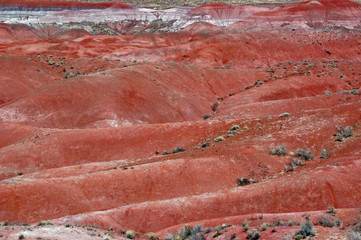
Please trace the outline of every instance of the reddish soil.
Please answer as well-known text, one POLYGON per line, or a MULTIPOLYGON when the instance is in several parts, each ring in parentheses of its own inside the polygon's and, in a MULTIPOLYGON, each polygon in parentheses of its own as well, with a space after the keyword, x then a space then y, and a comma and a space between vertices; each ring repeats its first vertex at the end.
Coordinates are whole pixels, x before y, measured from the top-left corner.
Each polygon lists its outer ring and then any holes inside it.
POLYGON ((54 8, 58 7, 62 9, 66 9, 77 8, 81 9, 84 8, 98 8, 100 9, 112 7, 119 8, 131 8, 133 7, 129 5, 124 3, 118 2, 110 2, 94 3, 90 2, 68 1, 54 1, 52 0, 48 1, 40 0, 42 1, 24 0, 3 0, 1 4, 5 6, 9 5, 10 6, 16 6, 26 8, 38 8, 40 7, 45 8, 49 7, 54 8))
MULTIPOLYGON (((247 234, 242 224, 246 220, 251 222, 249 229, 258 229, 262 239, 291 239, 307 216, 313 220, 316 239, 345 239, 349 228, 360 222, 361 192, 361 89, 361 33, 356 29, 345 32, 332 29, 303 28, 294 30, 277 27, 263 31, 250 31, 239 22, 225 27, 199 22, 174 33, 153 33, 94 36, 84 30, 60 31, 57 25, 44 29, 15 24, 0 24, 0 239, 17 239, 21 234, 27 239, 125 239, 127 228, 136 231, 135 239, 146 239, 146 233, 153 232, 162 239, 173 233, 177 240, 187 238, 176 236, 181 227, 203 224, 202 239, 245 239, 247 234), (297 149, 307 147, 313 157, 291 171, 285 171, 292 158, 297 159, 297 149), (336 142, 336 126, 351 126, 352 134, 336 142), (270 154, 271 149, 283 143, 288 150, 281 156, 270 154), (253 179, 249 184, 237 186, 237 178, 253 179), (34 226, 41 220, 49 221, 54 225, 34 226), (331 219, 333 227, 321 222, 323 218, 331 219), (325 212, 332 205, 336 212, 325 212), (269 222, 266 231, 260 226, 269 222)), ((361 5, 346 1, 312 1, 271 8, 254 8, 254 18, 272 17, 271 21, 278 24, 284 13, 307 20, 307 12, 322 15, 325 10, 344 9, 339 13, 354 18, 345 10, 356 12, 361 5)), ((191 10, 196 15, 211 15, 220 9, 236 12, 245 7, 213 4, 191 10)), ((332 12, 332 19, 342 25, 343 21, 332 12)))

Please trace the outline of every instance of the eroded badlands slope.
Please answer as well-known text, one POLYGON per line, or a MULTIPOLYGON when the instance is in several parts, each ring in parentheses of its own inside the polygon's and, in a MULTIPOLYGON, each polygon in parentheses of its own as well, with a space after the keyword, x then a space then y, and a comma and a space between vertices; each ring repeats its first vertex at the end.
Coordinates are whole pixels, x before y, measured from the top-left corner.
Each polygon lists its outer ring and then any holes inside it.
MULTIPOLYGON (((155 232, 161 239, 185 225, 203 224, 209 228, 231 222, 220 229, 210 229, 202 238, 246 238, 246 233, 240 225, 245 220, 252 220, 251 228, 261 229, 261 223, 277 223, 274 230, 261 231, 262 238, 269 239, 291 238, 300 227, 293 224, 282 225, 279 221, 301 223, 305 212, 313 219, 317 239, 346 238, 346 228, 360 222, 361 185, 359 179, 361 172, 361 94, 359 89, 361 78, 361 36, 358 26, 360 5, 346 1, 311 1, 270 8, 250 7, 222 5, 208 5, 191 10, 186 14, 204 16, 201 20, 173 33, 132 33, 132 28, 124 35, 93 35, 83 29, 88 23, 76 29, 65 29, 59 25, 29 26, 21 24, 1 24, 0 29, 0 194, 0 222, 35 224, 43 219, 56 225, 1 227, 0 234, 12 240, 23 234, 27 240, 38 237, 63 239, 76 238, 77 232, 81 239, 113 238, 122 240, 126 229, 136 230, 136 238, 145 238, 144 233, 155 232), (333 228, 319 221, 330 206, 336 207, 336 213, 327 215, 332 221, 333 228), (270 151, 280 145, 286 146, 285 154, 271 155, 270 151), (236 184, 239 178, 253 179, 247 184, 236 184), (245 20, 224 25, 220 23, 241 18, 245 20), (247 21, 257 27, 252 30, 247 21)), ((115 31, 120 22, 107 23, 115 31)))

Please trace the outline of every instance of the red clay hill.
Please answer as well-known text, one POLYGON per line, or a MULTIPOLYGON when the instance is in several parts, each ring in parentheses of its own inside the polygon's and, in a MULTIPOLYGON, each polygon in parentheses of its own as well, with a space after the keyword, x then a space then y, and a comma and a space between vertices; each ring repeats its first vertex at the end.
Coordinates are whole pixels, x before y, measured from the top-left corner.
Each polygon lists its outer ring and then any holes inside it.
MULTIPOLYGON (((48 24, 12 23, 5 21, 0 27, 0 239, 175 239, 298 239, 305 238, 326 239, 357 239, 361 231, 361 89, 361 6, 355 2, 341 1, 309 1, 274 7, 240 6, 213 4, 187 10, 182 16, 189 16, 188 23, 170 25, 169 20, 136 21, 132 26, 125 22, 48 24), (102 27, 101 32, 89 31, 102 27)), ((4 4, 28 8, 37 5, 67 8, 76 6, 90 12, 97 8, 132 8, 127 5, 106 3, 102 4, 55 2, 5 1, 4 4)))

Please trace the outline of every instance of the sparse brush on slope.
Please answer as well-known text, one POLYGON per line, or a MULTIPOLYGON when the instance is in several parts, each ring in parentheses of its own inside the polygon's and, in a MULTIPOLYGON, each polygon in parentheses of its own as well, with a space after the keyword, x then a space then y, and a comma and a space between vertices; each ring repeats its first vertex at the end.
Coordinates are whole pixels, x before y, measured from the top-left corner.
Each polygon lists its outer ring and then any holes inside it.
POLYGON ((287 154, 287 149, 285 145, 283 144, 279 145, 275 146, 277 147, 271 147, 270 154, 273 155, 283 156, 287 154))
POLYGON ((339 132, 335 135, 336 137, 336 141, 340 141, 341 142, 345 140, 347 138, 351 137, 353 134, 352 127, 350 126, 345 127, 342 125, 338 127, 336 127, 336 131, 339 132))

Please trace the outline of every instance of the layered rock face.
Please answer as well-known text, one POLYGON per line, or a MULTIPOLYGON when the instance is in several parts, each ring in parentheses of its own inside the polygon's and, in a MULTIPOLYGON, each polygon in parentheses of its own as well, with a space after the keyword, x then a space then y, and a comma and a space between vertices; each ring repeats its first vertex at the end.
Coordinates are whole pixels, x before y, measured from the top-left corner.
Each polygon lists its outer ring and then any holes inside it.
POLYGON ((0 7, 0 117, 0 226, 0 235, 7 238, 86 239, 162 238, 187 239, 247 239, 247 229, 257 229, 264 239, 292 238, 300 233, 298 225, 311 220, 316 225, 313 230, 317 239, 345 239, 350 227, 355 226, 351 234, 359 234, 357 228, 360 217, 361 124, 361 6, 356 2, 340 1, 310 1, 270 7, 211 4, 195 8, 186 7, 164 10, 143 9, 120 3, 103 3, 6 1, 0 7), (192 226, 192 232, 182 232, 176 233, 183 226, 192 226), (193 227, 202 223, 204 228, 193 227))

